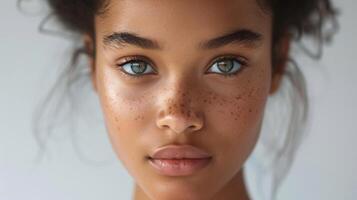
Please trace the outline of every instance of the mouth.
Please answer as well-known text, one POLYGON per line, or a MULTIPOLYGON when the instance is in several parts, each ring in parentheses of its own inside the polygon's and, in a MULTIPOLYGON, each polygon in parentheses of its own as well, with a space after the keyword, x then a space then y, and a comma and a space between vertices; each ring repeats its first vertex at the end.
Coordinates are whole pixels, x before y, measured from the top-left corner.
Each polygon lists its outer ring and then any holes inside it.
POLYGON ((151 165, 159 174, 169 176, 186 176, 191 175, 197 172, 208 165, 211 161, 211 157, 207 158, 178 158, 170 159, 156 159, 149 157, 148 160, 151 165))
POLYGON ((171 176, 186 176, 191 175, 197 172, 207 166, 212 160, 212 156, 208 153, 203 150, 193 146, 189 145, 168 145, 163 147, 159 148, 151 155, 146 157, 151 166, 155 169, 156 172, 162 175, 171 176))

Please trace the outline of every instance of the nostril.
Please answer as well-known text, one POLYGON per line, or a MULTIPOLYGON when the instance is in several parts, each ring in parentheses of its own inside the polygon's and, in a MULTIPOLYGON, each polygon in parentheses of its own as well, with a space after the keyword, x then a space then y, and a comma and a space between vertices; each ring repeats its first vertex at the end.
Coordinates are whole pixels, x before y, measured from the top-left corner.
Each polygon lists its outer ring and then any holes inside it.
POLYGON ((195 129, 197 127, 194 125, 192 125, 187 128, 191 129, 195 129))

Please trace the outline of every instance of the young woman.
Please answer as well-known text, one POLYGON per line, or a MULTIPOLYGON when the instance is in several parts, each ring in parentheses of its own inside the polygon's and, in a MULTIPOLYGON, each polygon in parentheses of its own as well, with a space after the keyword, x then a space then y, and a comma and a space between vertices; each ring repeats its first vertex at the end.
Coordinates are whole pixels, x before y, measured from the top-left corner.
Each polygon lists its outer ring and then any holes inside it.
MULTIPOLYGON (((74 62, 80 53, 85 53, 89 61, 90 79, 94 89, 100 100, 110 141, 118 157, 135 181, 134 200, 240 200, 251 199, 243 175, 243 166, 255 147, 259 138, 268 98, 279 92, 285 76, 290 82, 292 94, 290 125, 282 143, 276 146, 268 146, 265 154, 270 156, 272 161, 270 168, 274 177, 273 192, 286 173, 301 137, 307 114, 307 100, 303 77, 289 54, 291 43, 305 37, 311 37, 321 44, 326 35, 322 32, 325 22, 334 19, 335 11, 328 0, 166 0, 47 0, 54 14, 65 27, 81 36, 83 47, 74 51, 73 58, 74 62)), ((75 61, 69 69, 75 69, 75 61)), ((270 141, 275 137, 273 132, 271 136, 270 141)))

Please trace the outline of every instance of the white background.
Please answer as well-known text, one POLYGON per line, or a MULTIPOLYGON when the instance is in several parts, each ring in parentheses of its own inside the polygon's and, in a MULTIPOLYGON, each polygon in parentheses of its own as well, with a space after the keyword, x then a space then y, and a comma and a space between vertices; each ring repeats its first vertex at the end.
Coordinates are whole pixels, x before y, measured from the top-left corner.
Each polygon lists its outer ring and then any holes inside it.
MULTIPOLYGON (((31 115, 34 107, 50 87, 68 56, 71 45, 70 41, 59 38, 38 34, 37 27, 47 10, 35 3, 27 3, 34 13, 22 14, 16 9, 15 1, 2 1, 0 5, 0 56, 1 60, 0 77, 0 200, 7 200, 65 200, 104 200, 130 199, 132 191, 132 180, 113 153, 105 131, 98 120, 98 128, 89 128, 79 134, 79 146, 89 159, 108 162, 104 165, 92 164, 80 161, 71 142, 71 136, 64 131, 56 136, 49 144, 50 155, 40 164, 34 164, 37 147, 31 131, 31 115)), ((341 29, 334 39, 333 45, 325 48, 323 59, 317 63, 312 62, 305 58, 300 58, 302 66, 313 65, 307 76, 311 99, 313 122, 309 135, 300 149, 290 173, 281 189, 278 200, 357 200, 357 132, 355 126, 357 122, 357 76, 356 55, 357 47, 357 2, 353 0, 334 0, 341 13, 339 20, 341 29)), ((92 95, 90 101, 99 106, 96 98, 92 95)), ((98 108, 94 112, 101 112, 98 108)))

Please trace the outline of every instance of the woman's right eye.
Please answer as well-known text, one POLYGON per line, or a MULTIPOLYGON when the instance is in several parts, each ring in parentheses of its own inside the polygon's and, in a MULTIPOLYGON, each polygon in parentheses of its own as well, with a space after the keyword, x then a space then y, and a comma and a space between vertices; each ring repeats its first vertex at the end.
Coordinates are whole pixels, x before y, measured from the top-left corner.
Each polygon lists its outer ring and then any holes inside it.
POLYGON ((118 67, 122 68, 120 70, 124 72, 126 75, 133 76, 136 78, 141 76, 142 75, 148 74, 154 72, 155 72, 150 64, 149 65, 146 61, 135 59, 131 60, 130 60, 122 64, 118 64, 118 67))

